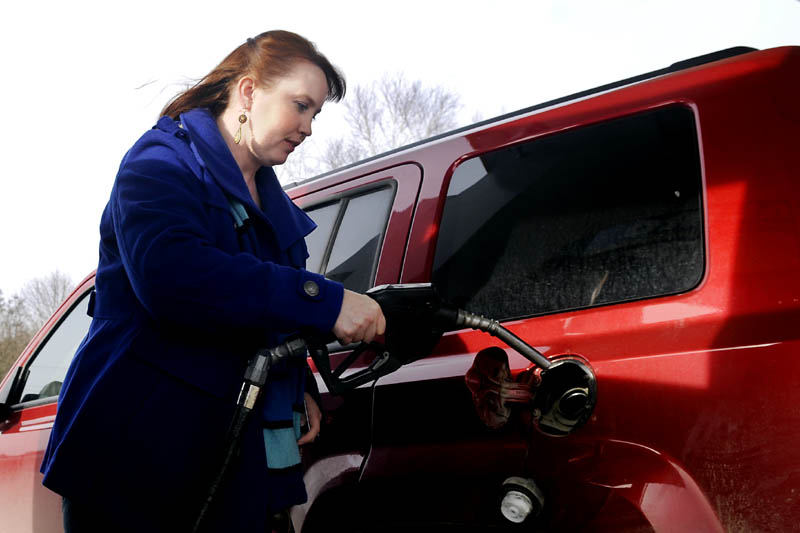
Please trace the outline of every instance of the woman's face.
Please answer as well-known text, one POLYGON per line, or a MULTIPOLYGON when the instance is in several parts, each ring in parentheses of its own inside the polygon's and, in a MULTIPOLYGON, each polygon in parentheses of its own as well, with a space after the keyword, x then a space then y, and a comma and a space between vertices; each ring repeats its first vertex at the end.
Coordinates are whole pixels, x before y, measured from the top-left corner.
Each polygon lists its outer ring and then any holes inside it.
POLYGON ((321 109, 327 95, 328 89, 327 81, 323 72, 318 66, 306 61, 298 61, 292 70, 285 76, 276 80, 268 87, 259 84, 253 91, 248 123, 249 127, 248 145, 252 155, 262 166, 272 166, 284 163, 291 152, 307 137, 312 134, 312 120, 321 109))

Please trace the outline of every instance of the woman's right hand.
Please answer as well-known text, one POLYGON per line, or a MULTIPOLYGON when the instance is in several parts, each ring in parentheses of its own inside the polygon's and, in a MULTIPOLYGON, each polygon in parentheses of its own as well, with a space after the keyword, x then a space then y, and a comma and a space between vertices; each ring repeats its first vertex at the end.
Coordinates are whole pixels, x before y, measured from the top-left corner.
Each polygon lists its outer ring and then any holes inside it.
POLYGON ((345 345, 355 342, 370 342, 375 337, 385 332, 386 322, 380 306, 372 298, 345 289, 341 309, 333 328, 333 332, 341 344, 345 345))

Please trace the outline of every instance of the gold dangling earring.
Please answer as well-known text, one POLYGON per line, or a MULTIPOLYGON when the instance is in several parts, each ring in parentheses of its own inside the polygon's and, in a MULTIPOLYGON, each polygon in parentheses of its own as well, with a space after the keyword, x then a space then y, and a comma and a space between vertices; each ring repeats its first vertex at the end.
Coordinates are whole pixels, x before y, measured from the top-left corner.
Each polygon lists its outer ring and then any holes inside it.
POLYGON ((240 124, 238 129, 234 137, 234 143, 238 145, 240 143, 242 134, 242 125, 247 121, 247 117, 244 111, 242 111, 238 118, 240 124))

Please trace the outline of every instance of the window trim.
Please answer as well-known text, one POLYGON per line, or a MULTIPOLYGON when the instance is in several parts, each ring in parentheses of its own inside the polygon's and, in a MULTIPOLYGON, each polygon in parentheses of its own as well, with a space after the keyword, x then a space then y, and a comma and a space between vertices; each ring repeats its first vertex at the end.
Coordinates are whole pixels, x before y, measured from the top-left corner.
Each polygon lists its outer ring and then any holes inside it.
POLYGON ((326 201, 308 208, 303 209, 309 217, 308 212, 315 209, 323 209, 333 205, 337 205, 337 211, 336 216, 330 230, 327 241, 323 249, 322 256, 319 269, 321 274, 326 271, 330 255, 335 241, 335 237, 338 233, 339 228, 341 224, 348 201, 346 198, 339 198, 332 201, 326 201))
POLYGON ((373 260, 371 267, 370 283, 374 284, 377 275, 384 243, 389 226, 398 191, 398 185, 394 177, 367 184, 363 186, 335 193, 316 203, 312 203, 301 208, 307 213, 315 209, 323 208, 338 202, 339 209, 324 250, 324 254, 320 266, 322 276, 326 272, 335 241, 351 199, 367 195, 382 190, 391 189, 392 195, 388 215, 384 221, 377 249, 377 253, 373 260))
POLYGON ((708 277, 708 267, 709 261, 707 215, 707 195, 702 141, 699 118, 697 108, 690 102, 678 99, 663 102, 657 105, 648 106, 623 113, 610 115, 592 121, 576 123, 569 127, 550 130, 510 142, 463 154, 452 161, 442 181, 436 219, 436 234, 432 244, 432 252, 427 272, 427 279, 432 281, 437 248, 440 236, 441 224, 452 180, 458 168, 468 161, 505 150, 511 149, 558 135, 566 134, 589 127, 594 127, 611 122, 626 119, 676 108, 681 108, 689 112, 692 118, 691 137, 694 155, 696 155, 699 193, 698 206, 700 237, 699 247, 701 254, 700 275, 695 283, 685 289, 658 294, 608 302, 603 302, 585 306, 579 306, 502 318, 498 320, 504 323, 532 318, 585 311, 601 308, 676 296, 690 293, 702 286, 708 277))
POLYGON ((22 396, 22 392, 30 374, 30 367, 38 357, 41 351, 55 333, 72 313, 78 305, 82 303, 84 299, 89 297, 94 289, 94 282, 79 293, 73 294, 74 298, 72 302, 61 314, 58 319, 48 330, 45 336, 38 340, 37 344, 34 350, 23 364, 18 366, 18 374, 14 379, 8 400, 11 411, 17 411, 26 408, 58 402, 58 395, 45 398, 40 398, 24 402, 19 401, 22 396))

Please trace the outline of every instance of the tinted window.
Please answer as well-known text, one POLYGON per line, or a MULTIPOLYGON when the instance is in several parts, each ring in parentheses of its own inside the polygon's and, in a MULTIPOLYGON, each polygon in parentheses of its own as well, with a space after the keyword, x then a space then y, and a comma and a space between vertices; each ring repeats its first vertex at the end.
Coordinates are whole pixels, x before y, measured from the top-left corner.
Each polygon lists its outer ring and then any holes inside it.
POLYGON ((65 374, 76 351, 88 331, 92 319, 87 314, 89 299, 87 292, 73 307, 65 316, 39 349, 28 366, 29 374, 22 392, 21 401, 29 401, 42 398, 58 396, 65 374))
POLYGON ((359 194, 342 198, 334 204, 329 204, 320 208, 312 208, 307 212, 319 226, 307 239, 310 256, 308 262, 308 268, 317 272, 324 273, 326 277, 340 282, 348 289, 362 293, 373 285, 381 245, 394 196, 394 189, 389 186, 359 194))
POLYGON ((380 243, 386 225, 393 196, 393 189, 386 188, 375 192, 352 198, 349 200, 327 264, 326 276, 334 280, 342 282, 346 288, 359 292, 365 291, 371 287, 373 275, 376 268, 380 243))
POLYGON ((340 209, 339 202, 310 210, 307 213, 317 225, 317 229, 311 232, 306 238, 306 244, 308 249, 309 255, 307 262, 307 270, 318 273, 321 273, 322 264, 333 228, 340 209))
POLYGON ((440 228, 432 278, 445 298, 460 306, 496 318, 511 318, 669 294, 687 290, 699 283, 703 270, 703 258, 700 166, 693 115, 689 109, 675 106, 557 134, 468 160, 455 169, 449 188, 440 228))

